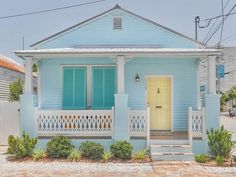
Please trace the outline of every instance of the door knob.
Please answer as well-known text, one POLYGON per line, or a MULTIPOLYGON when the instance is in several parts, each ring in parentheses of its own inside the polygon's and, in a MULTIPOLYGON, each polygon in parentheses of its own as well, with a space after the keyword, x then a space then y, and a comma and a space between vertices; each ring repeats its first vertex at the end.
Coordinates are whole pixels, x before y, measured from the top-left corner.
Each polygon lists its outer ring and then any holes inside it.
POLYGON ((162 108, 162 106, 156 106, 156 108, 162 108))

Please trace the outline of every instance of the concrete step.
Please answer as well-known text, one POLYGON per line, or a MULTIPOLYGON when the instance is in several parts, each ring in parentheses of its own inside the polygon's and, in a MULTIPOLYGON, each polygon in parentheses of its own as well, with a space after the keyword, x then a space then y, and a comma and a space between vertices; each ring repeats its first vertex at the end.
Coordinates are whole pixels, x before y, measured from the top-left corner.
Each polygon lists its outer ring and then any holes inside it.
POLYGON ((162 145, 150 145, 150 149, 151 153, 155 153, 170 152, 177 152, 188 153, 192 153, 192 147, 189 145, 172 145, 174 144, 169 145, 165 145, 161 144, 162 145))
POLYGON ((188 145, 189 143, 189 141, 187 140, 150 140, 149 143, 149 145, 171 145, 169 144, 174 145, 188 145))
POLYGON ((194 161, 194 154, 192 153, 188 153, 172 152, 163 152, 161 153, 151 153, 151 157, 153 161, 194 161))

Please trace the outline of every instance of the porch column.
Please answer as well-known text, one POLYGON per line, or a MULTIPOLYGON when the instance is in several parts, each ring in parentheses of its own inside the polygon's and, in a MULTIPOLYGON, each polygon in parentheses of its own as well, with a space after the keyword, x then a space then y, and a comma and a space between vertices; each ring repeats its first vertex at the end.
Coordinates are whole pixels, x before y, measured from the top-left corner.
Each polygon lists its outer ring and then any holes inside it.
POLYGON ((32 58, 27 57, 25 60, 25 92, 23 93, 28 94, 33 94, 33 72, 32 67, 33 65, 32 58))
POLYGON ((200 94, 200 75, 199 71, 200 67, 200 57, 197 61, 196 66, 197 64, 196 69, 196 88, 197 102, 197 109, 199 109, 200 111, 201 107, 200 94))
POLYGON ((33 95, 33 76, 32 67, 33 61, 32 63, 32 58, 27 57, 26 59, 25 57, 25 74, 24 91, 23 95, 20 96, 20 131, 22 136, 23 131, 24 131, 31 136, 34 137, 36 136, 35 115, 35 108, 37 96, 33 95))
POLYGON ((124 73, 125 57, 123 56, 117 56, 117 70, 118 86, 118 93, 124 93, 124 73))
POLYGON ((216 94, 216 56, 209 56, 208 59, 208 63, 207 67, 208 71, 208 81, 207 79, 208 83, 207 81, 208 85, 207 83, 208 87, 208 94, 216 94))
POLYGON ((115 94, 115 110, 114 125, 114 129, 113 136, 115 141, 122 140, 127 140, 127 142, 130 138, 129 133, 130 133, 129 128, 128 109, 128 94, 125 94, 124 79, 125 78, 124 75, 125 57, 123 56, 117 56, 117 94, 115 94))

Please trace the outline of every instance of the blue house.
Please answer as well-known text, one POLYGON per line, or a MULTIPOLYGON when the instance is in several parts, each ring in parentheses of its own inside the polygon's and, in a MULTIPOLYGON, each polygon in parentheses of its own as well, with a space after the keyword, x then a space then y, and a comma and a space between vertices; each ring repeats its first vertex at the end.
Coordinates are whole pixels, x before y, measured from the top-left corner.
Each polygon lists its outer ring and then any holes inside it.
POLYGON ((206 130, 210 128, 218 128, 220 124, 219 98, 216 93, 215 58, 221 54, 220 50, 208 48, 201 43, 164 26, 135 14, 116 5, 115 7, 98 15, 55 34, 32 45, 32 50, 15 51, 16 55, 24 59, 26 67, 25 91, 21 98, 21 130, 39 138, 38 146, 43 147, 50 138, 57 135, 64 135, 70 137, 74 144, 78 145, 84 141, 94 141, 102 143, 107 149, 111 143, 120 140, 127 140, 133 144, 135 151, 146 148, 150 149, 153 160, 193 160, 193 154, 207 153, 207 143, 206 130), (200 101, 199 66, 199 61, 204 58, 208 63, 208 88, 202 104, 200 101), (39 69, 38 95, 33 95, 32 88, 32 63, 36 63, 39 69))

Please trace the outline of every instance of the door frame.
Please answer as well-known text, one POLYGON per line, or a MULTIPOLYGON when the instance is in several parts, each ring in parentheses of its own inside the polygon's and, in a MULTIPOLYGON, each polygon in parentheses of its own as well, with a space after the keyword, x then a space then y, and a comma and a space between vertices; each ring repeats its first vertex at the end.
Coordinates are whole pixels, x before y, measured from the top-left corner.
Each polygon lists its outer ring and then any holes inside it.
POLYGON ((170 90, 171 97, 170 95, 171 99, 171 107, 170 105, 171 109, 170 113, 171 115, 170 117, 171 121, 170 119, 171 124, 171 128, 170 131, 173 132, 173 122, 174 124, 173 120, 174 121, 173 119, 174 115, 173 117, 174 113, 173 110, 174 94, 174 79, 173 75, 162 75, 156 74, 158 75, 146 75, 145 78, 145 94, 146 108, 148 105, 148 93, 147 95, 148 89, 147 80, 150 78, 161 78, 165 77, 170 78, 171 82, 171 88, 170 86, 171 92, 170 90))

